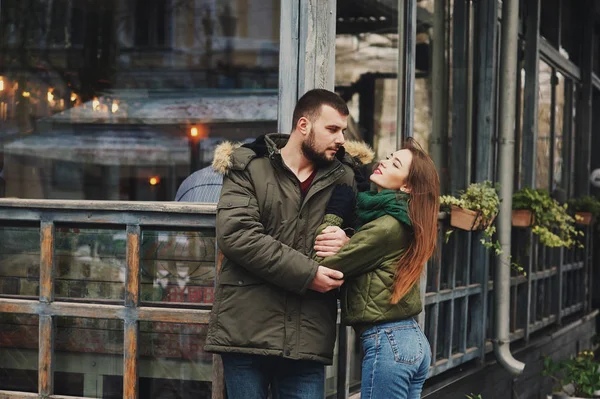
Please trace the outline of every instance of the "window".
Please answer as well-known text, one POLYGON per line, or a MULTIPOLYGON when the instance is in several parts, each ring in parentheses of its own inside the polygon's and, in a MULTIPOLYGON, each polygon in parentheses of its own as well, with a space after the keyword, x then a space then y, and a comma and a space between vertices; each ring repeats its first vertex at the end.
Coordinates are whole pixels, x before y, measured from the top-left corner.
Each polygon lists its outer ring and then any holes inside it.
POLYGON ((100 0, 82 1, 54 0, 51 7, 24 8, 12 0, 0 2, 0 18, 3 28, 0 38, 0 58, 5 60, 0 78, 0 157, 4 161, 0 169, 0 192, 3 196, 23 198, 155 201, 173 201, 179 184, 190 174, 209 165, 216 145, 224 141, 243 141, 277 129, 280 0, 265 2, 261 0, 218 2, 206 0, 123 0, 112 3, 100 0), (48 19, 50 23, 48 42, 54 47, 50 53, 42 48, 39 33, 44 31, 48 19), (29 48, 14 48, 22 32, 29 48), (202 133, 192 138, 191 131, 202 133))

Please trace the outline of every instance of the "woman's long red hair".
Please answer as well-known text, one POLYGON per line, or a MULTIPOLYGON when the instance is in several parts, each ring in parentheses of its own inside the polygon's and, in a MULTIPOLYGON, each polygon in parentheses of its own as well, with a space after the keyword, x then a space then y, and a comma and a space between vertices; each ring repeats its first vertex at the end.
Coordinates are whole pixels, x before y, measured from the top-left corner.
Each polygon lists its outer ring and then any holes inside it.
POLYGON ((437 241, 437 225, 439 208, 440 186, 439 177, 434 162, 413 138, 407 138, 403 148, 410 150, 413 156, 406 183, 410 190, 409 209, 409 215, 413 228, 413 237, 409 246, 398 261, 395 275, 392 298, 390 302, 394 304, 404 297, 420 279, 428 259, 433 255, 437 241))

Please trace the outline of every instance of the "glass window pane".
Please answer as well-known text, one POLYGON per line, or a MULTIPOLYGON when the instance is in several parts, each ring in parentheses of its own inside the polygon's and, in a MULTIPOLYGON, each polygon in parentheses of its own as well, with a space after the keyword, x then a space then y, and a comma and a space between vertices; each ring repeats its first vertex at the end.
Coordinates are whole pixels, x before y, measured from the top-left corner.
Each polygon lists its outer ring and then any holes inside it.
POLYGON ((39 296, 40 256, 40 235, 39 228, 13 225, 0 227, 0 295, 10 295, 39 296))
POLYGON ((211 398, 212 354, 206 353, 202 351, 207 331, 207 325, 191 324, 181 324, 150 322, 140 322, 140 364, 139 373, 140 377, 139 386, 140 392, 139 397, 155 398, 166 397, 175 397, 183 399, 211 398))
POLYGON ((152 230, 144 230, 142 234, 141 257, 141 302, 162 302, 210 305, 213 301, 214 291, 214 275, 216 259, 215 252, 216 241, 214 229, 198 231, 182 231, 172 232, 152 230))
POLYGON ((55 379, 61 372, 63 380, 81 386, 79 382, 83 380, 82 391, 76 393, 70 383, 55 386, 54 393, 60 395, 84 396, 98 398, 121 398, 123 394, 123 371, 124 329, 122 320, 91 319, 83 318, 57 317, 55 321, 55 327, 54 348, 55 352, 54 371, 55 379))
POLYGON ((55 258, 56 265, 55 272, 55 298, 76 298, 92 300, 120 300, 124 298, 126 262, 126 234, 124 230, 117 229, 80 228, 74 227, 56 227, 55 258))
POLYGON ((550 168, 551 126, 552 122, 551 118, 552 96, 551 94, 553 89, 552 82, 553 71, 551 67, 543 61, 539 60, 539 83, 538 106, 538 132, 536 162, 536 188, 542 188, 549 189, 550 178, 549 174, 550 168))
POLYGON ((0 390, 30 392, 38 392, 38 360, 39 338, 39 323, 37 315, 12 314, 0 313, 0 360, 0 390))
POLYGON ((0 160, 0 178, 7 197, 62 199, 172 201, 177 188, 190 173, 210 164, 215 146, 223 140, 239 141, 277 130, 280 1, 246 0, 217 1, 211 0, 153 0, 85 1, 57 0, 39 7, 20 7, 15 1, 3 1, 0 6, 3 22, 0 38, 0 58, 6 60, 0 80, 0 160))

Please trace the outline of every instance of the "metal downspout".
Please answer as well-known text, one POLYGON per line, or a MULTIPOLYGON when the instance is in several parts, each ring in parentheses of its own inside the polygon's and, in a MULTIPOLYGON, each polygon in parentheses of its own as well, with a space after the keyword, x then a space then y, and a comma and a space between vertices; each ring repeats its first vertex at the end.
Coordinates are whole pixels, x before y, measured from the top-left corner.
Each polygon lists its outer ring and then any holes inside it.
POLYGON ((494 286, 495 308, 495 328, 494 351, 498 361, 512 376, 517 376, 523 372, 525 364, 515 359, 510 351, 509 344, 510 267, 512 214, 512 201, 514 164, 513 160, 515 147, 514 138, 515 119, 516 77, 518 46, 518 12, 519 0, 503 0, 501 50, 500 64, 501 72, 499 85, 500 89, 499 134, 499 177, 501 202, 497 228, 499 240, 502 248, 502 254, 497 257, 494 286))

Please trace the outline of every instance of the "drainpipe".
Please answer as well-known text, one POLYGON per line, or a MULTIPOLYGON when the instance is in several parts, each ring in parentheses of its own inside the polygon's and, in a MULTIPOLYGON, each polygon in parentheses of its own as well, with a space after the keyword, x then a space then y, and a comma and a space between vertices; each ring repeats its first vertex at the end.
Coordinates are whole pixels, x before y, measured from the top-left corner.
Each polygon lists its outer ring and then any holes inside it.
POLYGON ((515 144, 514 140, 515 120, 516 77, 518 44, 518 0, 503 0, 502 16, 501 61, 500 65, 501 73, 499 84, 500 90, 499 133, 499 177, 501 201, 497 227, 499 240, 503 253, 497 257, 494 286, 495 308, 495 332, 494 349, 497 360, 512 376, 517 376, 522 373, 525 365, 514 358, 509 348, 510 264, 511 244, 513 176, 514 172, 514 164, 513 160, 515 144))

